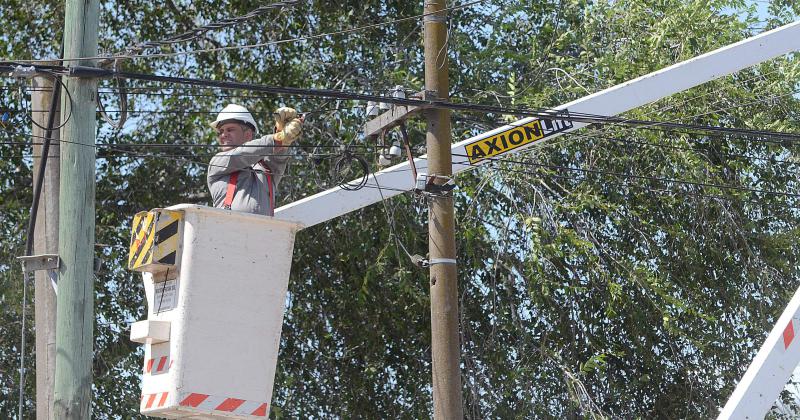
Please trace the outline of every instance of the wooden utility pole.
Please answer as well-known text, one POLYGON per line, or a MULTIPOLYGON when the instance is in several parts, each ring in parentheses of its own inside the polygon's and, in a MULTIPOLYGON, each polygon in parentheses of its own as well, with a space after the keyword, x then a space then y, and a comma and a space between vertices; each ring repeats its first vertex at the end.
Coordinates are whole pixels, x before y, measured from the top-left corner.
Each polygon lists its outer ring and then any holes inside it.
MULTIPOLYGON (((33 79, 32 110, 33 119, 36 123, 32 128, 34 145, 33 150, 33 173, 38 176, 40 165, 45 164, 45 170, 37 214, 36 227, 34 235, 34 254, 57 254, 58 250, 59 174, 59 130, 53 130, 50 135, 50 142, 46 163, 42 161, 43 145, 48 132, 40 127, 47 127, 55 83, 52 77, 37 76, 33 79)), ((56 295, 53 285, 53 270, 37 270, 35 276, 35 299, 36 411, 37 420, 53 420, 53 395, 55 368, 56 312, 56 295)), ((57 65, 59 62, 40 62, 41 65, 57 65)), ((54 119, 56 127, 60 118, 57 113, 54 119)))
MULTIPOLYGON (((57 312, 55 394, 54 409, 55 419, 90 419, 92 374, 94 310, 93 271, 95 217, 95 174, 96 80, 89 78, 68 78, 66 83, 69 94, 62 95, 62 119, 69 117, 61 131, 61 170, 59 218, 59 253, 60 259, 57 312)), ((99 0, 66 0, 65 14, 64 58, 93 57, 98 53, 99 0)), ((67 61, 67 65, 94 66, 94 60, 82 60, 77 62, 67 61)))
MULTIPOLYGON (((434 419, 463 419, 463 414, 460 369, 460 353, 455 232, 453 199, 451 195, 432 196, 429 211, 429 252, 432 336, 432 371, 434 419)), ((424 33, 425 85, 426 93, 434 95, 440 100, 449 100, 448 58, 445 43, 447 36, 447 20, 445 0, 424 0, 424 33)), ((426 142, 428 157, 428 175, 438 177, 433 179, 435 183, 442 183, 452 176, 450 111, 445 109, 431 109, 424 110, 428 123, 426 142)))

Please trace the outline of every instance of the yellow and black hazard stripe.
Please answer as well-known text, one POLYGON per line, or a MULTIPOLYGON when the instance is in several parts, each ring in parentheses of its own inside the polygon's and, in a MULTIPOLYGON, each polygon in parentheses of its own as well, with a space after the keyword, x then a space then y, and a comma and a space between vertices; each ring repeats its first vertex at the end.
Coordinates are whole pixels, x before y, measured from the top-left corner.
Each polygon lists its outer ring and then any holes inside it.
POLYGON ((137 213, 134 217, 129 255, 128 268, 132 270, 143 271, 156 271, 176 264, 178 247, 180 242, 180 225, 182 218, 182 213, 177 211, 157 209, 146 212, 137 213))
POLYGON ((155 245, 153 249, 152 262, 168 265, 174 265, 176 261, 177 250, 179 241, 179 225, 181 218, 181 212, 164 211, 166 212, 160 212, 154 238, 155 245))
POLYGON ((152 227, 156 216, 156 212, 139 212, 134 217, 132 231, 131 244, 129 250, 129 258, 128 265, 129 269, 134 269, 142 265, 143 260, 147 255, 152 243, 154 230, 152 227))

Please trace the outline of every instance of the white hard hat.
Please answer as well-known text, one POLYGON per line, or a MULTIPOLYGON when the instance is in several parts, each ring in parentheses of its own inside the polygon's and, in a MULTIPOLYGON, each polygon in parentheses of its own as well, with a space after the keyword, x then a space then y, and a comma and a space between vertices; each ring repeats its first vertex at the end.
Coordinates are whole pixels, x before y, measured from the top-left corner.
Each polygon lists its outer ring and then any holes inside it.
POLYGON ((216 119, 209 124, 212 128, 216 129, 219 123, 228 120, 235 120, 252 125, 255 131, 257 131, 257 125, 254 119, 248 110, 243 106, 235 104, 229 104, 219 113, 216 119))

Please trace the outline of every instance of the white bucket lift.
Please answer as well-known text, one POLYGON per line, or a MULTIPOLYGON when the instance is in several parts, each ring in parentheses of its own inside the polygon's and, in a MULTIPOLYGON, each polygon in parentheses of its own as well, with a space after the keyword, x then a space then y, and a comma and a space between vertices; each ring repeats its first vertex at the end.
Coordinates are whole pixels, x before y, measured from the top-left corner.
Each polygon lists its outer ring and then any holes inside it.
POLYGON ((145 415, 167 418, 213 419, 218 418, 266 418, 269 413, 295 235, 302 225, 273 218, 195 205, 184 204, 137 214, 134 219, 129 268, 143 272, 148 309, 147 320, 134 323, 131 329, 131 340, 145 344, 140 411, 145 415))

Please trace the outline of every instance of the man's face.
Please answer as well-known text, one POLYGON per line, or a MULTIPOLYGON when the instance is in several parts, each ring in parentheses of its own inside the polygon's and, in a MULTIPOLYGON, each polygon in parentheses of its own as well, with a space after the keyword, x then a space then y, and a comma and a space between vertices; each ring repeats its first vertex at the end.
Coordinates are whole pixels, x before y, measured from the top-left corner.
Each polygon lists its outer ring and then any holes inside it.
POLYGON ((237 122, 225 122, 217 126, 217 138, 223 151, 227 151, 235 148, 244 143, 253 139, 253 131, 245 125, 237 122))

